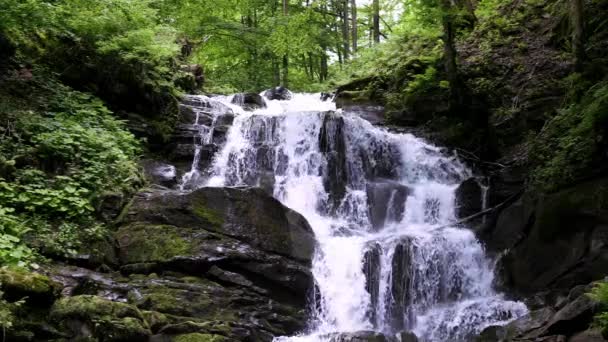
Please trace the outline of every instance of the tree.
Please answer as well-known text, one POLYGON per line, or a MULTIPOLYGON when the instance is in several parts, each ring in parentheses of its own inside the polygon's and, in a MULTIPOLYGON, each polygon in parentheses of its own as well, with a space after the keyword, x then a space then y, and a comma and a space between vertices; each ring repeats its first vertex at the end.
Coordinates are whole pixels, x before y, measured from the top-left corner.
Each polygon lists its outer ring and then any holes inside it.
POLYGON ((352 49, 353 53, 356 53, 358 48, 358 30, 357 13, 357 9, 356 0, 351 0, 351 9, 352 29, 352 33, 351 31, 352 39, 352 49))
POLYGON ((379 0, 373 0, 372 19, 372 23, 373 40, 376 44, 380 42, 380 5, 379 0))
MULTIPOLYGON (((285 53, 282 58, 283 63, 282 86, 287 87, 288 87, 289 81, 288 83, 289 67, 289 58, 287 53, 285 53)), ((283 15, 287 20, 289 13, 288 4, 288 0, 282 0, 283 15)))
POLYGON ((574 57, 574 63, 576 71, 581 71, 583 62, 585 58, 584 35, 584 7, 583 0, 571 0, 572 15, 571 16, 573 30, 572 31, 572 49, 574 57))

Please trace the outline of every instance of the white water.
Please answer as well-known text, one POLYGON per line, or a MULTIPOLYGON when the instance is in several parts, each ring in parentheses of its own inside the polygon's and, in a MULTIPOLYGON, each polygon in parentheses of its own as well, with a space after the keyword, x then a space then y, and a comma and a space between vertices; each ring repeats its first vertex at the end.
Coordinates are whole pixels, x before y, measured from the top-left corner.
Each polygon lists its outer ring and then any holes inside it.
POLYGON ((336 111, 333 103, 320 101, 317 94, 294 94, 291 101, 266 101, 269 108, 248 112, 230 103, 231 97, 214 98, 230 107, 237 115, 223 147, 216 156, 208 178, 198 186, 232 186, 247 185, 268 187, 277 199, 305 216, 313 228, 318 242, 313 268, 319 299, 311 303, 312 316, 308 333, 294 337, 278 337, 277 341, 325 341, 330 333, 374 330, 391 335, 403 330, 412 330, 424 341, 462 341, 490 325, 503 324, 526 313, 527 309, 522 303, 509 301, 493 290, 494 266, 472 232, 464 227, 450 227, 455 220, 455 188, 472 174, 457 158, 409 134, 395 134, 374 126, 359 117, 336 111))

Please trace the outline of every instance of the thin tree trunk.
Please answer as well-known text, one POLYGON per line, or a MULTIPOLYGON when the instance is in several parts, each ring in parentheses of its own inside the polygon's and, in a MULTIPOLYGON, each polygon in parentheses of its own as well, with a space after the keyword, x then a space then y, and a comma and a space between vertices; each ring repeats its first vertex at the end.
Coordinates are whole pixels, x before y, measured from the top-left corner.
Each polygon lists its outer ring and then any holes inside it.
POLYGON ((460 102, 458 78, 458 73, 456 61, 457 54, 455 46, 455 31, 452 13, 451 12, 451 4, 450 0, 442 0, 442 4, 443 14, 442 18, 443 30, 444 52, 444 64, 451 91, 450 98, 452 105, 460 102))
POLYGON ((574 57, 574 63, 576 71, 581 71, 585 57, 584 36, 584 7, 583 0, 571 0, 572 14, 572 24, 573 28, 572 35, 572 49, 574 57))
MULTIPOLYGON (((282 65, 283 69, 282 78, 282 86, 287 87, 288 87, 289 81, 288 83, 289 75, 289 59, 288 54, 285 54, 282 59, 282 65)), ((282 1, 283 9, 283 14, 286 18, 289 14, 288 7, 288 0, 284 0, 282 1)))
POLYGON ((375 43, 379 43, 380 41, 380 7, 379 0, 373 0, 373 39, 375 43))
POLYGON ((342 22, 342 36, 343 52, 343 56, 345 61, 349 59, 350 52, 349 35, 350 30, 349 27, 349 12, 348 8, 349 0, 342 0, 341 6, 342 22))
POLYGON ((357 51, 358 47, 358 30, 357 13, 357 9, 356 0, 351 0, 351 9, 352 31, 352 51, 354 55, 357 51))

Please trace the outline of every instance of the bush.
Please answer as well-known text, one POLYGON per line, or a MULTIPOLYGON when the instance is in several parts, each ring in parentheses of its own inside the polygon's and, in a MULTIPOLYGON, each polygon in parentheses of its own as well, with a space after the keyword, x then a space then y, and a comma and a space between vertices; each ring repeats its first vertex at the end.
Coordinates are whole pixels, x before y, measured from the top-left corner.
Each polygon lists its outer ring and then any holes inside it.
MULTIPOLYGON (((0 262, 10 264, 22 264, 33 260, 34 253, 28 246, 54 254, 65 255, 74 254, 85 242, 101 237, 106 229, 95 221, 94 207, 104 192, 133 193, 142 181, 136 163, 140 151, 139 144, 132 134, 127 131, 123 122, 116 119, 100 100, 88 94, 75 91, 53 80, 47 74, 42 81, 37 79, 27 85, 30 96, 25 102, 17 101, 0 109, 0 120, 13 123, 8 127, 0 129, 0 231, 0 262)), ((13 101, 10 94, 0 94, 0 100, 6 103, 13 101)), ((18 88, 19 81, 10 88, 18 88)))
POLYGON ((603 282, 597 284, 590 293, 589 296, 593 299, 601 303, 601 307, 600 312, 596 314, 594 321, 594 325, 601 330, 604 336, 608 336, 608 282, 604 282, 603 282))
POLYGON ((545 191, 551 191, 580 180, 583 178, 594 174, 596 167, 600 168, 604 158, 602 154, 602 144, 604 140, 606 123, 608 123, 608 82, 602 82, 590 88, 581 100, 560 110, 556 116, 550 120, 532 146, 531 158, 536 167, 532 174, 532 183, 545 191))

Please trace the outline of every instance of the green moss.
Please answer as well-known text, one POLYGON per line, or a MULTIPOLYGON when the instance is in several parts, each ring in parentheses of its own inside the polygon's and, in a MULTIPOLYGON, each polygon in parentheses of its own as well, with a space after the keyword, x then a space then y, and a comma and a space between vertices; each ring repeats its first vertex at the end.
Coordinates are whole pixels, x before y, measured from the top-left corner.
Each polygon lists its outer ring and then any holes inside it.
POLYGON ((189 230, 168 225, 152 225, 137 223, 121 227, 116 234, 116 238, 119 243, 121 250, 121 260, 125 263, 138 263, 156 261, 166 261, 177 256, 191 254, 193 247, 184 236, 189 230))
POLYGON ((213 225, 217 229, 221 229, 224 223, 223 215, 220 211, 213 209, 209 208, 205 203, 201 203, 201 201, 196 201, 198 202, 193 203, 193 211, 198 217, 202 218, 206 221, 213 225))
POLYGON ((80 295, 82 296, 66 297, 62 298, 55 303, 51 310, 51 316, 56 319, 74 318, 87 319, 94 319, 106 317, 111 318, 133 317, 143 321, 143 316, 137 308, 131 305, 124 303, 110 301, 101 297, 89 295, 80 295))
POLYGON ((171 342, 221 342, 228 341, 226 337, 219 335, 208 334, 194 333, 189 333, 191 334, 186 334, 175 336, 171 342))
POLYGON ((5 267, 0 269, 0 282, 2 289, 9 294, 20 295, 25 296, 29 295, 44 296, 56 296, 59 291, 59 286, 47 277, 37 273, 33 273, 23 269, 13 268, 7 268, 5 267))
POLYGON ((151 333, 142 313, 135 307, 125 303, 113 302, 97 296, 83 295, 82 296, 68 297, 58 300, 53 306, 50 313, 51 319, 57 322, 63 323, 71 319, 77 319, 88 323, 92 329, 94 337, 109 341, 141 341, 146 340, 151 333))
POLYGON ((594 181, 582 184, 545 197, 541 207, 537 214, 536 224, 539 229, 542 238, 549 241, 568 232, 577 233, 576 227, 581 225, 582 221, 588 219, 589 214, 599 216, 608 209, 608 180, 602 181, 594 181), (586 208, 586 212, 581 214, 581 208, 586 208))
POLYGON ((146 322, 152 331, 158 331, 164 326, 170 323, 170 319, 164 314, 159 312, 153 311, 141 311, 142 314, 146 322))

